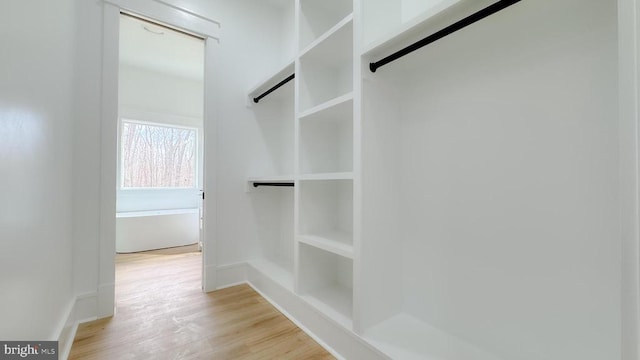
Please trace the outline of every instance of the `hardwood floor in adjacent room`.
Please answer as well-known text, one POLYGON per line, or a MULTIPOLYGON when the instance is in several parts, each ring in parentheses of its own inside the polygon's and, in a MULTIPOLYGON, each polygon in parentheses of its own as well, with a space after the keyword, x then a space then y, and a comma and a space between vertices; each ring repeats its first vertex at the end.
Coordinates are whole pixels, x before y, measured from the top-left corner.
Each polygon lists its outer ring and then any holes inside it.
POLYGON ((79 325, 69 359, 279 359, 335 359, 272 306, 249 286, 241 285, 205 294, 200 290, 201 268, 201 254, 192 247, 131 254, 118 254, 116 260, 116 292, 117 314, 113 317, 79 325))

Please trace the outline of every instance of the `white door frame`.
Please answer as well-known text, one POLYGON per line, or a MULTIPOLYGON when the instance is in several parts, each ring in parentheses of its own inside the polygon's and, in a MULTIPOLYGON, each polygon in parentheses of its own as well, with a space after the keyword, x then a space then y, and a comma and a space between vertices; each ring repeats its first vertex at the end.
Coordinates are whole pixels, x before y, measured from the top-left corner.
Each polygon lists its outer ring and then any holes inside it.
MULTIPOLYGON (((172 26, 205 39, 204 98, 210 99, 215 90, 215 56, 218 48, 220 23, 212 19, 185 8, 172 5, 162 0, 103 0, 103 49, 101 130, 100 221, 98 299, 97 318, 113 316, 115 309, 115 228, 117 165, 118 74, 119 70, 119 25, 121 10, 172 26)), ((204 157, 204 189, 207 197, 204 202, 205 214, 203 245, 203 270, 202 285, 204 292, 215 289, 215 271, 216 267, 215 250, 216 209, 215 196, 215 187, 209 188, 206 179, 215 179, 216 172, 217 122, 215 105, 205 100, 203 125, 205 141, 204 157)))
POLYGON ((619 67, 619 142, 620 146, 619 163, 620 212, 621 218, 620 228, 621 234, 621 275, 622 280, 621 284, 622 360, 640 360, 640 335, 638 330, 640 319, 640 277, 639 200, 639 125, 638 121, 639 109, 639 82, 640 66, 638 53, 640 36, 640 25, 639 0, 618 0, 619 67))

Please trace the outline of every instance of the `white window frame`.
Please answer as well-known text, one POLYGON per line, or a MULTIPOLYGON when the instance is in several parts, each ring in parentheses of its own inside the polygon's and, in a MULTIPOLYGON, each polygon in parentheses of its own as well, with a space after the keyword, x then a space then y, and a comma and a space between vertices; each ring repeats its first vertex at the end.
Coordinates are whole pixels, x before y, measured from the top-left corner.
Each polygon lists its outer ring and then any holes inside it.
POLYGON ((145 120, 133 119, 126 117, 121 117, 119 122, 118 147, 118 171, 119 173, 118 188, 123 191, 152 190, 176 190, 197 189, 200 187, 199 180, 200 171, 199 167, 200 161, 200 149, 199 136, 200 138, 199 128, 196 127, 180 125, 172 123, 166 123, 149 121, 145 120), (194 155, 195 153, 194 166, 194 185, 189 187, 124 187, 124 166, 122 154, 123 148, 122 138, 124 122, 128 123, 160 127, 182 129, 187 130, 191 130, 195 132, 194 155))

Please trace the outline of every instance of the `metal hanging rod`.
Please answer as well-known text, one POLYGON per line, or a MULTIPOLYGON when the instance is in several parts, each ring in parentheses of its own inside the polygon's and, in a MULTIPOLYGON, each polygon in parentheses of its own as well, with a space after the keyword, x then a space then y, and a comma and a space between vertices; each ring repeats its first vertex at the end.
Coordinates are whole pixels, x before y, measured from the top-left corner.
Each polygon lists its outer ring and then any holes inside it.
POLYGON ((254 182, 253 185, 253 187, 265 186, 284 187, 293 187, 295 183, 291 182, 254 182))
POLYGON ((260 100, 288 82, 294 79, 295 78, 295 74, 293 74, 288 77, 260 95, 254 98, 253 99, 254 103, 258 103, 260 100))
POLYGON ((487 17, 500 11, 522 0, 501 0, 453 24, 406 47, 376 62, 370 63, 369 67, 371 71, 375 73, 377 69, 406 55, 449 35, 487 17))

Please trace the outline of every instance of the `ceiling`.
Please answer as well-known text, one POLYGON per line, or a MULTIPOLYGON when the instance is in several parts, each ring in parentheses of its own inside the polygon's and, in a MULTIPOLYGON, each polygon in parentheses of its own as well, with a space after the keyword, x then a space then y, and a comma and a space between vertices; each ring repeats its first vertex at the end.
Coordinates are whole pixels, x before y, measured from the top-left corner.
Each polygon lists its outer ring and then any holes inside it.
POLYGON ((195 37, 126 15, 122 15, 120 23, 120 63, 128 65, 143 68, 153 71, 164 73, 201 81, 203 80, 204 66, 204 41, 195 37))

